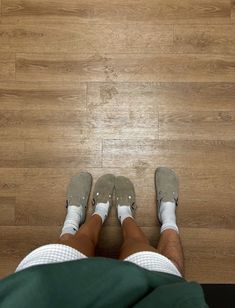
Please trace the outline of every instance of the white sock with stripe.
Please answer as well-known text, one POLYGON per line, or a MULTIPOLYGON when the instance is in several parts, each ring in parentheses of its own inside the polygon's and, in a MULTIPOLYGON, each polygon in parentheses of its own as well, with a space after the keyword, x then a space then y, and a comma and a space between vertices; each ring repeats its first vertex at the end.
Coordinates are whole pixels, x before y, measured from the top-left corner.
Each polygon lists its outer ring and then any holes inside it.
POLYGON ((62 232, 60 236, 65 235, 63 234, 68 233, 74 235, 78 230, 82 215, 82 210, 84 210, 80 207, 72 205, 69 205, 67 209, 67 213, 64 224, 62 230, 62 232))

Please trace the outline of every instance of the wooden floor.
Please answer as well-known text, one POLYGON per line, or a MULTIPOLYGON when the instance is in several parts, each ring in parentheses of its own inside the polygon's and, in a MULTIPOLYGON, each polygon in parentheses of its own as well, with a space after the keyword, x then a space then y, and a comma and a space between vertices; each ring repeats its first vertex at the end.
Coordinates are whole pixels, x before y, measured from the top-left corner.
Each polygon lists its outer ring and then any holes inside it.
MULTIPOLYGON (((0 226, 0 276, 4 277, 13 271, 21 259, 29 252, 40 245, 57 241, 65 215, 65 199, 66 187, 70 177, 83 170, 91 172, 95 181, 101 175, 108 172, 128 176, 135 184, 138 209, 135 219, 155 246, 159 236, 159 226, 156 219, 154 180, 155 167, 164 165, 174 168, 180 178, 180 203, 177 214, 186 260, 186 279, 201 282, 230 283, 235 281, 235 39, 235 1, 224 0, 70 0, 0 0, 0 226)), ((97 253, 104 256, 115 257, 121 244, 121 232, 113 207, 110 219, 105 223, 97 253)))

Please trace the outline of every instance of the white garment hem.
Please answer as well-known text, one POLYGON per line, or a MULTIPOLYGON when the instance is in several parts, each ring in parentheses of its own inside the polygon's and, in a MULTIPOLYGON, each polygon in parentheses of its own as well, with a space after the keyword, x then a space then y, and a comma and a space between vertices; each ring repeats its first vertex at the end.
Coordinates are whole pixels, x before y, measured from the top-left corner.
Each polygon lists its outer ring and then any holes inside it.
MULTIPOLYGON (((84 254, 73 248, 69 246, 62 244, 49 244, 40 247, 34 250, 25 257, 20 263, 16 269, 16 272, 27 268, 32 266, 46 264, 63 262, 82 259, 87 258, 84 254)), ((153 271, 163 272, 175 275, 181 277, 182 276, 176 267, 173 262, 166 257, 158 253, 149 251, 143 251, 132 254, 122 261, 131 262, 139 266, 148 270, 153 271)))

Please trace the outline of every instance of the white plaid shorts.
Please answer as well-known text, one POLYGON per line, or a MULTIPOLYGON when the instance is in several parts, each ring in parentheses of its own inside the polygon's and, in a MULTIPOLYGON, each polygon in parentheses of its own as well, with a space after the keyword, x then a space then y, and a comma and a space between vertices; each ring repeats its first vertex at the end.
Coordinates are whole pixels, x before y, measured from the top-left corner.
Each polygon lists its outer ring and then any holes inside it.
MULTIPOLYGON (((34 250, 25 257, 20 263, 16 269, 16 272, 35 265, 54 263, 76 260, 87 258, 88 257, 77 250, 69 246, 61 244, 49 244, 40 247, 34 250)), ((128 261, 134 263, 139 266, 148 270, 168 273, 171 274, 182 277, 180 273, 174 264, 166 257, 160 254, 153 252, 148 251, 145 251, 132 254, 122 261, 128 261)))

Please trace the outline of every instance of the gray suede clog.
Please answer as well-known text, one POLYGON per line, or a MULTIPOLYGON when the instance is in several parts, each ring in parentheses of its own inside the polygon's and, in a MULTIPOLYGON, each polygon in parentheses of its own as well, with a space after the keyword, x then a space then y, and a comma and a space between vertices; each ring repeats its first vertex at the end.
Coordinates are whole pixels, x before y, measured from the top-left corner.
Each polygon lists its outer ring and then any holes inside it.
MULTIPOLYGON (((177 206, 178 204, 179 183, 179 182, 178 178, 174 171, 166 167, 160 167, 156 169, 155 176, 155 187, 157 195, 158 210, 158 214, 160 210, 161 201, 166 202, 175 202, 177 206)), ((160 221, 159 215, 158 216, 158 217, 160 221)))
POLYGON ((81 207, 82 209, 82 213, 81 222, 79 223, 83 223, 85 221, 86 213, 87 206, 90 193, 92 184, 92 177, 90 173, 86 172, 82 172, 77 176, 73 176, 71 179, 67 189, 67 193, 66 208, 71 205, 81 207))
POLYGON ((112 174, 105 174, 99 178, 95 184, 95 186, 93 192, 92 204, 93 204, 95 211, 95 205, 98 203, 105 203, 109 202, 109 211, 112 205, 112 199, 114 188, 115 180, 115 176, 112 174))
POLYGON ((123 176, 117 176, 115 180, 115 194, 116 206, 124 206, 122 205, 130 206, 133 217, 134 216, 136 208, 135 201, 135 192, 133 183, 127 178, 123 176))

